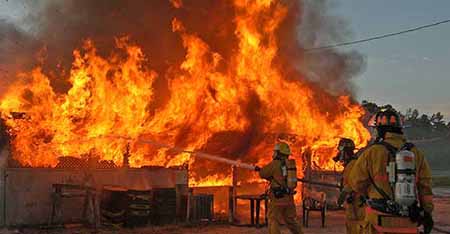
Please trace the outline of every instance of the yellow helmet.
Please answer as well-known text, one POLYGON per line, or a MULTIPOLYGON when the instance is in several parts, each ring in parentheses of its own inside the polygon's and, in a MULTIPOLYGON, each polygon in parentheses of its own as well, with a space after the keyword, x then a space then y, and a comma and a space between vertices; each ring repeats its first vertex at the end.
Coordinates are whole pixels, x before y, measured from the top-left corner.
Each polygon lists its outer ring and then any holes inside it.
POLYGON ((278 152, 285 155, 290 155, 291 153, 291 152, 290 148, 288 144, 284 142, 280 142, 280 143, 275 144, 274 151, 278 152))

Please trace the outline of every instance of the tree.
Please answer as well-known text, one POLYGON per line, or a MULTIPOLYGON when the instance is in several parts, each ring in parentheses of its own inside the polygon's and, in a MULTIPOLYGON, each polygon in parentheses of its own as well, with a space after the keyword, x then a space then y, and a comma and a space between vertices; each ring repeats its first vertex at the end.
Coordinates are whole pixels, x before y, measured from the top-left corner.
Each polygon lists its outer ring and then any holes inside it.
POLYGON ((409 121, 413 121, 417 120, 417 119, 419 115, 419 113, 417 109, 408 108, 406 111, 405 115, 405 119, 409 121))
MULTIPOLYGON (((407 109, 405 113, 399 113, 404 121, 405 129, 405 133, 410 137, 414 139, 419 138, 433 138, 437 137, 450 136, 450 122, 445 121, 444 115, 440 111, 430 115, 418 112, 419 110, 411 107, 407 109)), ((364 100, 361 104, 365 109, 367 111, 367 115, 372 115, 383 109, 393 108, 393 106, 389 104, 383 105, 378 105, 375 103, 364 100)))
POLYGON ((419 120, 420 124, 423 126, 431 126, 431 123, 429 118, 428 115, 424 114, 423 113, 419 120))
POLYGON ((406 123, 411 126, 416 126, 418 123, 419 111, 416 109, 408 108, 404 116, 405 118, 405 123, 406 123))
POLYGON ((444 116, 440 113, 442 112, 438 112, 434 114, 433 114, 430 120, 432 124, 434 129, 438 130, 441 134, 447 134, 448 132, 448 128, 446 125, 445 121, 444 120, 444 116))
POLYGON ((406 121, 407 120, 411 120, 412 112, 413 112, 412 108, 408 108, 405 113, 404 116, 406 121))
POLYGON ((443 120, 444 116, 440 113, 442 112, 438 112, 434 114, 433 114, 430 120, 433 124, 438 125, 443 125, 445 124, 443 120))
POLYGON ((419 116, 419 111, 416 109, 414 109, 411 116, 411 120, 417 120, 417 119, 419 116))

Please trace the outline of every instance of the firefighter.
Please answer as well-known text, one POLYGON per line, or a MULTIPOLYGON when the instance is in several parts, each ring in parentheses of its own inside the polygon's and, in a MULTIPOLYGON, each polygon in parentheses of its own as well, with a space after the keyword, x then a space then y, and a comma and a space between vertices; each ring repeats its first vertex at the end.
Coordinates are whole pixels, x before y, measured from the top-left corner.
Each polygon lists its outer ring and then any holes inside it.
POLYGON ((431 180, 431 173, 430 168, 422 152, 411 143, 407 143, 403 134, 401 120, 399 115, 394 109, 380 110, 372 119, 369 125, 376 129, 377 139, 361 153, 350 173, 350 184, 352 189, 367 196, 367 206, 365 219, 368 224, 365 233, 417 233, 417 226, 424 225, 424 233, 430 233, 433 226, 432 211, 433 210, 431 180))
POLYGON ((273 156, 273 161, 261 168, 257 167, 255 169, 263 179, 270 181, 270 188, 268 194, 269 198, 268 221, 269 234, 280 234, 280 225, 283 220, 292 234, 302 234, 303 232, 300 224, 297 219, 296 208, 293 195, 294 195, 297 182, 297 174, 295 160, 288 158, 291 153, 291 151, 288 144, 282 142, 275 145, 273 156))
POLYGON ((343 163, 344 165, 342 189, 338 201, 339 206, 345 203, 346 227, 347 233, 350 234, 360 233, 364 225, 365 227, 364 216, 364 201, 361 195, 357 192, 353 191, 349 183, 350 173, 356 161, 357 157, 354 152, 355 148, 354 142, 350 139, 346 138, 343 138, 339 141, 338 148, 339 151, 337 156, 333 158, 334 161, 338 161, 343 163))

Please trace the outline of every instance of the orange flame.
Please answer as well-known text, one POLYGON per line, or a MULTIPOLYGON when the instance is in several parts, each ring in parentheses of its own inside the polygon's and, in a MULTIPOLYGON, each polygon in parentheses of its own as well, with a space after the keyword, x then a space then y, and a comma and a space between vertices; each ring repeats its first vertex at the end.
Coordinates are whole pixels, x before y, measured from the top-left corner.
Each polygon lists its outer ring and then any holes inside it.
MULTIPOLYGON (((184 26, 181 20, 174 18, 172 22, 172 31, 180 35, 186 53, 183 62, 172 65, 167 79, 170 95, 166 104, 154 109, 151 104, 162 97, 154 97, 153 84, 158 75, 147 66, 146 59, 139 46, 133 44, 126 38, 116 39, 116 51, 111 57, 103 57, 98 54, 92 41, 87 40, 82 49, 73 51, 74 61, 68 79, 72 86, 66 93, 56 93, 51 85, 50 80, 39 67, 31 71, 18 74, 19 80, 9 88, 0 101, 1 118, 5 120, 12 138, 12 155, 21 165, 36 167, 55 167, 60 156, 91 157, 112 161, 121 166, 126 143, 131 143, 130 165, 136 167, 147 165, 173 166, 189 162, 191 166, 192 185, 231 184, 231 179, 221 166, 192 158, 187 154, 107 136, 122 136, 133 139, 142 137, 192 150, 212 151, 223 156, 239 157, 242 161, 261 164, 269 162, 273 141, 264 140, 268 134, 287 133, 296 137, 292 145, 294 155, 300 155, 308 147, 315 152, 313 161, 323 169, 331 169, 335 166, 331 159, 340 137, 352 138, 360 147, 369 139, 369 134, 359 120, 364 113, 361 107, 351 102, 348 96, 335 97, 314 87, 302 77, 287 79, 283 74, 284 68, 276 64, 278 53, 277 30, 287 15, 289 9, 279 0, 234 0, 236 49, 226 61, 221 54, 212 50, 204 40, 184 26), (325 109, 320 103, 331 103, 332 108, 325 109)), ((182 0, 170 0, 176 9, 183 7, 182 0)))

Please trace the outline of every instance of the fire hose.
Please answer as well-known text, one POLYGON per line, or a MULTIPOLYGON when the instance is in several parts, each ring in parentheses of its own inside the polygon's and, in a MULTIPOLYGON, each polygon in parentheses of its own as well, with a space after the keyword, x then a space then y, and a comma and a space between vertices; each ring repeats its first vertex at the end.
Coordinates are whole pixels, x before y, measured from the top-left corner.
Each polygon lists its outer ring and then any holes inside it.
MULTIPOLYGON (((143 144, 148 144, 156 146, 162 148, 166 148, 182 153, 186 153, 191 155, 195 157, 202 158, 214 161, 223 163, 250 170, 255 170, 255 166, 250 164, 244 163, 237 160, 233 160, 218 156, 198 151, 193 151, 174 146, 169 146, 171 145, 161 143, 146 139, 138 139, 137 142, 143 144)), ((119 138, 127 140, 132 140, 132 138, 120 136, 109 136, 115 138, 119 138)))
MULTIPOLYGON (((229 159, 223 157, 202 152, 198 151, 187 150, 179 147, 169 145, 146 139, 138 139, 136 142, 143 144, 150 144, 162 148, 166 148, 177 151, 183 153, 187 153, 193 156, 222 163, 223 163, 250 170, 255 170, 256 166, 246 163, 241 162, 237 160, 233 160, 229 159)), ((329 187, 337 188, 341 188, 341 185, 335 184, 313 181, 302 178, 297 178, 298 181, 305 183, 322 186, 329 187)), ((105 136, 108 138, 117 138, 127 140, 134 140, 130 137, 118 136, 105 136)), ((434 230, 441 233, 450 234, 450 232, 437 227, 433 227, 433 231, 434 230)))
POLYGON ((313 181, 301 178, 297 178, 298 181, 305 183, 316 185, 328 187, 338 188, 342 188, 343 187, 338 184, 334 184, 321 182, 313 181))
MULTIPOLYGON (((147 144, 155 146, 161 148, 166 148, 177 152, 190 154, 192 156, 206 159, 231 165, 241 168, 251 170, 255 170, 256 166, 246 163, 241 162, 237 160, 232 160, 222 157, 198 151, 187 150, 182 148, 154 141, 146 139, 139 139, 135 140, 135 139, 130 137, 118 135, 107 135, 105 136, 100 136, 95 138, 106 138, 121 139, 127 141, 133 141, 137 143, 143 144, 147 144)), ((77 143, 91 141, 88 139, 84 140, 76 140, 77 143)), ((58 144, 65 144, 73 141, 68 141, 58 144)))
MULTIPOLYGON (((234 160, 228 159, 223 157, 202 152, 196 151, 186 150, 179 147, 173 146, 166 144, 161 143, 146 139, 138 139, 137 142, 143 144, 150 144, 159 147, 163 148, 167 148, 178 152, 187 153, 195 157, 201 158, 218 162, 227 164, 238 167, 238 168, 242 168, 250 170, 255 170, 256 166, 246 163, 241 162, 238 160, 234 160)), ((322 186, 328 187, 341 188, 341 186, 337 184, 326 183, 322 182, 313 181, 302 178, 297 178, 298 181, 305 183, 322 186)), ((127 140, 132 140, 128 137, 118 136, 111 136, 111 137, 124 139, 127 140)))
MULTIPOLYGON (((209 160, 227 164, 238 167, 238 168, 242 168, 250 170, 255 170, 256 166, 246 163, 244 163, 238 160, 234 160, 228 159, 223 157, 202 152, 198 151, 187 150, 176 146, 170 146, 172 145, 162 143, 147 139, 140 139, 134 140, 136 139, 130 137, 118 135, 109 135, 105 136, 98 137, 100 138, 109 138, 120 139, 128 141, 134 141, 141 144, 149 144, 161 148, 165 148, 173 150, 177 152, 190 154, 192 156, 209 160)), ((297 178, 297 180, 303 183, 306 183, 321 186, 337 188, 341 188, 341 186, 337 184, 326 183, 324 182, 313 181, 303 178, 297 178)), ((89 140, 84 140, 87 141, 89 140)), ((76 141, 79 142, 81 141, 76 141)))

